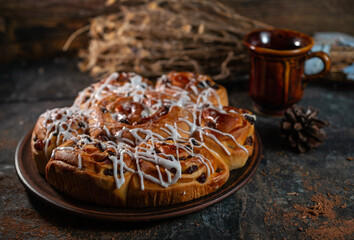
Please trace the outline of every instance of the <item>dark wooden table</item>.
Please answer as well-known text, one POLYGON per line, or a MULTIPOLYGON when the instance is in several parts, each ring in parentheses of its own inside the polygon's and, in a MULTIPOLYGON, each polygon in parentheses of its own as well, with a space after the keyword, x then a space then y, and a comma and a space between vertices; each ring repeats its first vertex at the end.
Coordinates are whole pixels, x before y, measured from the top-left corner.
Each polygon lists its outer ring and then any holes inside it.
MULTIPOLYGON (((299 154, 290 149, 280 137, 279 119, 262 116, 258 116, 256 127, 263 141, 264 157, 256 174, 246 186, 226 199, 199 212, 177 218, 160 221, 137 223, 105 222, 81 218, 54 209, 26 193, 17 176, 14 167, 15 149, 21 137, 32 128, 39 115, 47 109, 70 105, 79 90, 91 83, 93 79, 79 71, 76 66, 77 60, 73 59, 57 58, 58 59, 16 63, 0 66, 0 239, 26 238, 37 239, 51 239, 55 238, 70 239, 76 238, 89 239, 266 239, 322 239, 326 238, 339 239, 354 239, 353 228, 353 193, 354 177, 353 173, 354 141, 354 85, 347 83, 337 83, 322 79, 309 84, 303 99, 299 104, 303 106, 312 105, 320 109, 320 117, 332 123, 326 130, 328 138, 322 146, 317 149, 304 154, 299 154)), ((242 80, 226 84, 232 105, 252 109, 251 102, 246 92, 246 82, 242 80)))

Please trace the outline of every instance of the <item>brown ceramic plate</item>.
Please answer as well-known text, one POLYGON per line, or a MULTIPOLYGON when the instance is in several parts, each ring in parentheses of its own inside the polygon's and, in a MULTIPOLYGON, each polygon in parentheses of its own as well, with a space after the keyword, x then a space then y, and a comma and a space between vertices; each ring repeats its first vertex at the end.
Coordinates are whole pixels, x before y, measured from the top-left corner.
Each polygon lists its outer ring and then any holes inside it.
POLYGON ((77 200, 58 192, 48 184, 44 178, 38 172, 32 159, 31 152, 30 141, 31 131, 22 138, 17 147, 15 159, 15 166, 19 178, 28 191, 41 199, 45 202, 60 209, 79 215, 102 220, 123 221, 147 221, 179 216, 198 211, 222 200, 238 190, 248 182, 254 174, 260 162, 262 153, 262 148, 261 139, 256 132, 256 137, 254 153, 243 168, 231 171, 228 181, 217 191, 198 199, 166 207, 136 209, 107 207, 84 202, 77 200))

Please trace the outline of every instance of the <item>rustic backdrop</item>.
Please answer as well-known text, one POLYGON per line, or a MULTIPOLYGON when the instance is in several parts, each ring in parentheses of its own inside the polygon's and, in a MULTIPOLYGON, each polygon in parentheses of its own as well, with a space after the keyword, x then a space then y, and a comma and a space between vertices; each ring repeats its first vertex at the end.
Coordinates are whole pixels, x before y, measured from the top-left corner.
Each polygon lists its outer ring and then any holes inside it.
MULTIPOLYGON (((119 0, 115 3, 109 6, 106 5, 107 0, 20 0, 14 1, 0 0, 0 61, 2 62, 22 58, 30 59, 63 55, 62 48, 65 42, 74 31, 88 24, 90 18, 102 14, 114 12, 119 10, 119 0)), ((222 0, 220 1, 236 9, 236 11, 242 15, 256 19, 277 27, 281 27, 290 28, 311 34, 317 31, 339 31, 354 35, 354 27, 353 29, 354 15, 352 12, 354 8, 354 1, 350 0, 300 0, 296 1, 290 0, 222 0)), ((84 47, 87 42, 87 37, 85 34, 72 43, 69 53, 65 54, 73 54, 77 48, 84 47)), ((129 5, 140 1, 129 1, 129 5)))

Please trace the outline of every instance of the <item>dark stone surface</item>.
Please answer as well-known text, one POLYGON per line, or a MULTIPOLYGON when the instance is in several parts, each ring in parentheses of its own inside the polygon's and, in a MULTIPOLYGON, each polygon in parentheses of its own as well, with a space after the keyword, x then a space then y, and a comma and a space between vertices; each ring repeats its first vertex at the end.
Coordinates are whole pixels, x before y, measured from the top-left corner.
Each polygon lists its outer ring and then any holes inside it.
MULTIPOLYGON (((350 157, 354 157, 354 86, 349 84, 320 81, 309 84, 303 99, 298 105, 305 106, 312 105, 320 110, 320 117, 332 123, 326 130, 328 137, 324 144, 317 149, 304 154, 299 154, 289 148, 281 138, 278 125, 279 119, 257 115, 256 127, 263 141, 264 157, 256 174, 246 186, 226 199, 202 211, 185 216, 161 221, 141 223, 112 223, 80 218, 57 210, 28 195, 16 176, 14 165, 15 149, 20 138, 33 127, 39 115, 47 109, 70 105, 77 92, 94 80, 84 74, 79 72, 74 59, 56 59, 51 61, 23 62, 0 67, 0 181, 0 239, 24 238, 43 239, 61 238, 66 239, 80 238, 99 239, 273 239, 306 239, 336 236, 339 240, 353 238, 353 189, 354 182, 353 169, 353 161, 349 161, 350 157), (321 213, 317 216, 312 216, 307 212, 301 212, 297 206, 309 207, 318 203, 311 200, 315 196, 322 196, 333 202, 339 200, 329 207, 335 212, 335 219, 321 213), (329 235, 337 230, 339 235, 329 235)), ((246 82, 227 83, 231 105, 252 109, 252 104, 246 92, 246 82)))

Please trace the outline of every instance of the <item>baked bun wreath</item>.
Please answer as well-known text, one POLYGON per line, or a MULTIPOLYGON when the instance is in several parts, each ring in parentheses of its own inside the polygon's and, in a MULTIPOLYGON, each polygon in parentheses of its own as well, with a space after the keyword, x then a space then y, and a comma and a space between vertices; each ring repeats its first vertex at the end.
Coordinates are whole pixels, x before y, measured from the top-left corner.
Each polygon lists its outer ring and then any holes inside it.
POLYGON ((228 99, 226 89, 206 76, 187 72, 172 72, 159 78, 154 86, 150 81, 134 73, 113 73, 107 78, 80 91, 72 107, 50 110, 41 115, 33 131, 32 140, 32 148, 33 158, 38 170, 54 188, 75 198, 102 205, 137 208, 163 206, 180 203, 201 197, 217 190, 227 181, 231 170, 243 167, 253 151, 255 116, 249 111, 228 106, 228 99))

